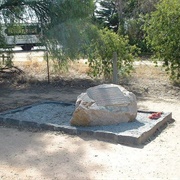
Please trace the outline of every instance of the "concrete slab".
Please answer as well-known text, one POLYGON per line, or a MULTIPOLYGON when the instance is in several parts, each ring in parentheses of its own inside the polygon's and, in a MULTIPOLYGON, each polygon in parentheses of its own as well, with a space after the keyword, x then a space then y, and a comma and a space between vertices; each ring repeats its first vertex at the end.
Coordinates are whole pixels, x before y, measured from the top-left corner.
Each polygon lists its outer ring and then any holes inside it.
POLYGON ((121 123, 117 125, 104 126, 84 127, 75 127, 70 125, 70 120, 75 109, 75 105, 73 104, 61 102, 40 102, 42 103, 35 104, 28 106, 23 107, 13 110, 0 113, 0 125, 8 126, 12 126, 28 128, 37 128, 43 130, 62 131, 69 134, 76 135, 86 135, 91 136, 97 139, 104 140, 110 142, 123 144, 130 145, 139 145, 145 143, 155 132, 166 124, 172 119, 172 114, 167 112, 167 113, 163 112, 162 116, 156 120, 152 120, 147 117, 154 112, 139 111, 136 118, 134 122, 125 123, 121 123))

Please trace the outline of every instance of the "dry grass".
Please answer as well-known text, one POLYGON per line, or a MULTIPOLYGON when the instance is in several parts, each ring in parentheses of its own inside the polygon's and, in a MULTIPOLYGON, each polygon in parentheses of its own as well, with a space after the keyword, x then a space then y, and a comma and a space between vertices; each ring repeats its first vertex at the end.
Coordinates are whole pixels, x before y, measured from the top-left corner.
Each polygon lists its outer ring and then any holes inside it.
MULTIPOLYGON (((147 61, 139 61, 134 64, 134 72, 132 72, 130 76, 124 77, 120 76, 119 80, 120 84, 130 91, 134 92, 138 97, 147 96, 157 96, 166 97, 164 96, 180 97, 180 88, 172 85, 170 81, 168 76, 160 64, 157 68, 152 62, 145 60, 147 61)), ((81 60, 72 62, 69 62, 69 72, 64 72, 60 71, 58 73, 54 71, 53 62, 51 59, 49 64, 50 70, 50 81, 52 85, 58 86, 65 85, 71 87, 71 86, 78 87, 84 86, 85 87, 89 87, 101 83, 112 83, 112 80, 106 81, 102 79, 95 80, 90 78, 87 74, 89 70, 88 65, 85 60, 81 60)), ((31 84, 38 84, 47 83, 47 65, 46 61, 40 60, 38 58, 30 58, 23 61, 14 61, 14 65, 24 71, 24 74, 19 75, 13 79, 16 85, 22 84, 26 85, 31 84)))
MULTIPOLYGON (((151 81, 155 80, 158 81, 169 82, 168 76, 161 66, 155 67, 155 65, 151 63, 149 62, 151 61, 146 61, 142 62, 139 62, 134 65, 134 72, 132 72, 131 76, 125 78, 126 80, 131 81, 137 82, 142 81, 151 81)), ((68 71, 60 71, 58 72, 54 70, 54 66, 53 61, 49 60, 50 76, 53 77, 58 77, 56 76, 67 78, 89 78, 87 74, 89 70, 87 60, 80 59, 82 60, 71 61, 69 62, 68 67, 68 71)), ((33 58, 30 58, 25 61, 14 61, 14 65, 18 67, 24 71, 27 77, 29 77, 41 80, 42 79, 46 79, 47 77, 47 64, 45 60, 40 60, 37 58, 31 59, 33 58)))
MULTIPOLYGON (((24 71, 27 76, 32 77, 39 79, 45 79, 47 76, 47 64, 43 57, 45 53, 41 52, 32 52, 28 53, 23 53, 15 54, 14 57, 14 65, 18 67, 24 71)), ((134 66, 135 70, 131 75, 133 80, 146 80, 159 79, 163 81, 168 81, 168 77, 162 68, 162 66, 156 67, 155 67, 153 63, 150 63, 150 61, 145 60, 137 62, 136 62, 134 66)), ((88 66, 87 60, 80 59, 72 62, 71 60, 68 64, 69 68, 68 71, 55 71, 54 65, 55 65, 51 59, 49 61, 50 76, 53 77, 57 76, 67 78, 88 78, 87 73, 90 70, 88 66)))
POLYGON ((156 66, 152 64, 148 64, 142 63, 144 64, 140 64, 137 66, 135 66, 135 71, 131 74, 138 79, 142 79, 149 80, 156 79, 156 80, 158 79, 164 81, 168 81, 168 79, 169 79, 167 74, 162 67, 163 66, 160 66, 156 67, 156 66))
POLYGON ((72 71, 76 72, 80 74, 87 74, 89 70, 88 64, 87 60, 80 59, 80 60, 72 62, 69 63, 69 70, 72 71))
MULTIPOLYGON (((35 58, 33 59, 29 59, 25 61, 14 61, 14 65, 21 69, 26 74, 24 74, 20 77, 20 81, 33 81, 37 80, 39 81, 47 79, 47 73, 48 75, 47 67, 47 63, 44 59, 44 61, 39 61, 39 60, 35 58)), ((78 78, 83 79, 90 78, 87 74, 87 73, 89 70, 88 64, 86 62, 88 61, 80 59, 82 60, 70 61, 68 64, 68 71, 56 71, 58 70, 54 68, 55 66, 55 65, 52 60, 49 60, 49 66, 50 78, 53 79, 61 78, 68 79, 78 78)))

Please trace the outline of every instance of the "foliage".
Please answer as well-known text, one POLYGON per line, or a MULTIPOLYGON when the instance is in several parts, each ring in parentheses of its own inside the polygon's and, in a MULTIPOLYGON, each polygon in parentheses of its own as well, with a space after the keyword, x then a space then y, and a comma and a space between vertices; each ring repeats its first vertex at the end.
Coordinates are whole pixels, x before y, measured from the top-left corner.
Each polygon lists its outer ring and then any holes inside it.
MULTIPOLYGON (((51 47, 56 45, 64 48, 63 52, 66 52, 65 56, 70 55, 67 53, 71 53, 70 56, 72 56, 72 52, 76 51, 69 51, 75 47, 73 46, 79 46, 68 42, 72 42, 76 35, 76 33, 78 37, 83 25, 76 23, 80 20, 84 20, 88 21, 89 16, 93 14, 94 4, 93 0, 51 0, 53 1, 45 0, 1 0, 0 5, 1 21, 7 24, 36 22, 40 24, 43 30, 43 35, 42 40, 47 47, 49 46, 48 50, 52 50, 51 47)), ((54 48, 51 53, 55 53, 54 48)), ((77 43, 77 38, 76 41, 77 43)))
POLYGON ((91 69, 90 74, 91 75, 95 77, 101 76, 102 75, 107 79, 108 79, 113 76, 112 75, 112 63, 113 53, 116 52, 118 57, 117 63, 119 74, 123 75, 127 74, 131 73, 130 72, 133 68, 133 56, 137 50, 138 49, 134 46, 130 46, 127 37, 120 36, 112 31, 107 29, 108 28, 99 30, 95 27, 92 27, 90 33, 92 37, 90 45, 87 50, 88 51, 89 59, 89 65, 91 69))
POLYGON ((34 19, 34 16, 39 22, 43 22, 44 23, 49 21, 50 13, 50 8, 52 3, 51 3, 47 0, 41 0, 43 1, 35 0, 32 1, 28 0, 1 0, 0 5, 1 19, 6 23, 16 23, 20 21, 22 22, 26 22, 34 19))
MULTIPOLYGON (((54 61, 57 69, 67 69, 67 63, 68 59, 75 59, 79 56, 84 40, 82 38, 82 33, 86 33, 84 31, 85 28, 84 25, 89 22, 90 16, 94 15, 93 14, 94 8, 94 0, 51 0, 53 1, 45 0, 2 0, 0 3, 0 19, 4 26, 16 24, 20 23, 29 23, 34 22, 40 24, 43 31, 41 39, 42 42, 46 47, 50 55, 54 61)), ((0 38, 3 39, 3 34, 0 33, 0 38)), ((88 38, 87 36, 83 36, 83 37, 88 38)))
POLYGON ((147 37, 146 38, 148 42, 152 47, 154 51, 157 58, 163 61, 167 71, 170 72, 171 78, 175 80, 180 79, 180 1, 178 0, 161 0, 159 4, 157 5, 157 9, 154 13, 153 11, 148 18, 144 29, 147 33, 147 37))
POLYGON ((95 14, 95 21, 100 24, 104 27, 108 27, 106 28, 111 29, 115 32, 117 32, 118 31, 119 23, 118 15, 117 10, 115 4, 115 2, 107 0, 102 0, 104 1, 100 1, 99 3, 101 7, 102 8, 96 9, 95 14))
POLYGON ((142 52, 146 52, 151 51, 149 50, 144 39, 144 33, 142 29, 140 28, 143 26, 144 22, 144 15, 155 10, 155 4, 160 0, 125 0, 110 0, 112 1, 106 0, 100 0, 99 3, 101 8, 97 9, 95 12, 95 22, 96 22, 109 29, 111 29, 115 32, 125 35, 129 36, 129 43, 132 45, 136 45, 140 48, 142 52))
POLYGON ((12 53, 10 49, 9 49, 4 53, 5 52, 0 52, 0 70, 4 68, 11 68, 13 65, 12 59, 13 57, 12 53))

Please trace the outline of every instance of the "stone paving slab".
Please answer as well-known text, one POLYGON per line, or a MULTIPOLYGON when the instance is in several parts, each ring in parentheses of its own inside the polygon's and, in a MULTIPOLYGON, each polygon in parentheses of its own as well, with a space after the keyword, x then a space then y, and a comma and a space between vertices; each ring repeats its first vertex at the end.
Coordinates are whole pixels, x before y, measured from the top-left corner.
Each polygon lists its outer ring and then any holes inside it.
POLYGON ((149 138, 153 136, 156 131, 165 125, 172 119, 172 113, 168 113, 163 112, 162 116, 156 120, 152 120, 148 118, 149 115, 153 113, 153 112, 142 111, 138 111, 138 113, 135 122, 121 123, 117 125, 100 126, 88 127, 75 127, 70 125, 70 120, 75 109, 75 105, 73 104, 61 102, 42 102, 35 104, 0 113, 0 125, 8 126, 12 126, 26 128, 36 128, 42 130, 62 131, 65 133, 73 135, 87 135, 100 140, 104 140, 110 142, 123 144, 130 145, 139 145, 145 143, 149 138))

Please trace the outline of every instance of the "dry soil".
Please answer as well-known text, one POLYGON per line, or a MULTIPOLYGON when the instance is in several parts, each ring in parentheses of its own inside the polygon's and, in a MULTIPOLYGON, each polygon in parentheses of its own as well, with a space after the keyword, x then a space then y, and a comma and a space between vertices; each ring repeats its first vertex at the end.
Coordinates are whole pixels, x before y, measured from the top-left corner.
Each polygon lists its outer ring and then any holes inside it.
MULTIPOLYGON (((90 137, 78 137, 55 132, 38 132, 28 131, 24 129, 20 130, 14 128, 0 127, 0 179, 5 180, 63 180, 88 179, 92 180, 101 179, 113 180, 130 179, 140 180, 151 179, 159 179, 180 180, 180 112, 180 101, 179 87, 173 86, 169 83, 167 77, 162 69, 154 70, 151 65, 142 64, 136 67, 137 71, 133 73, 130 79, 125 78, 121 83, 124 86, 135 93, 137 97, 139 109, 158 111, 172 112, 174 123, 168 125, 163 131, 159 133, 144 145, 133 147, 116 144, 95 140, 90 137)), ((70 102, 75 102, 77 96, 87 88, 95 85, 101 83, 100 81, 94 81, 90 79, 58 78, 54 78, 49 85, 46 81, 28 81, 12 72, 10 76, 9 73, 1 73, 0 82, 0 112, 44 100, 48 100, 70 102)))

